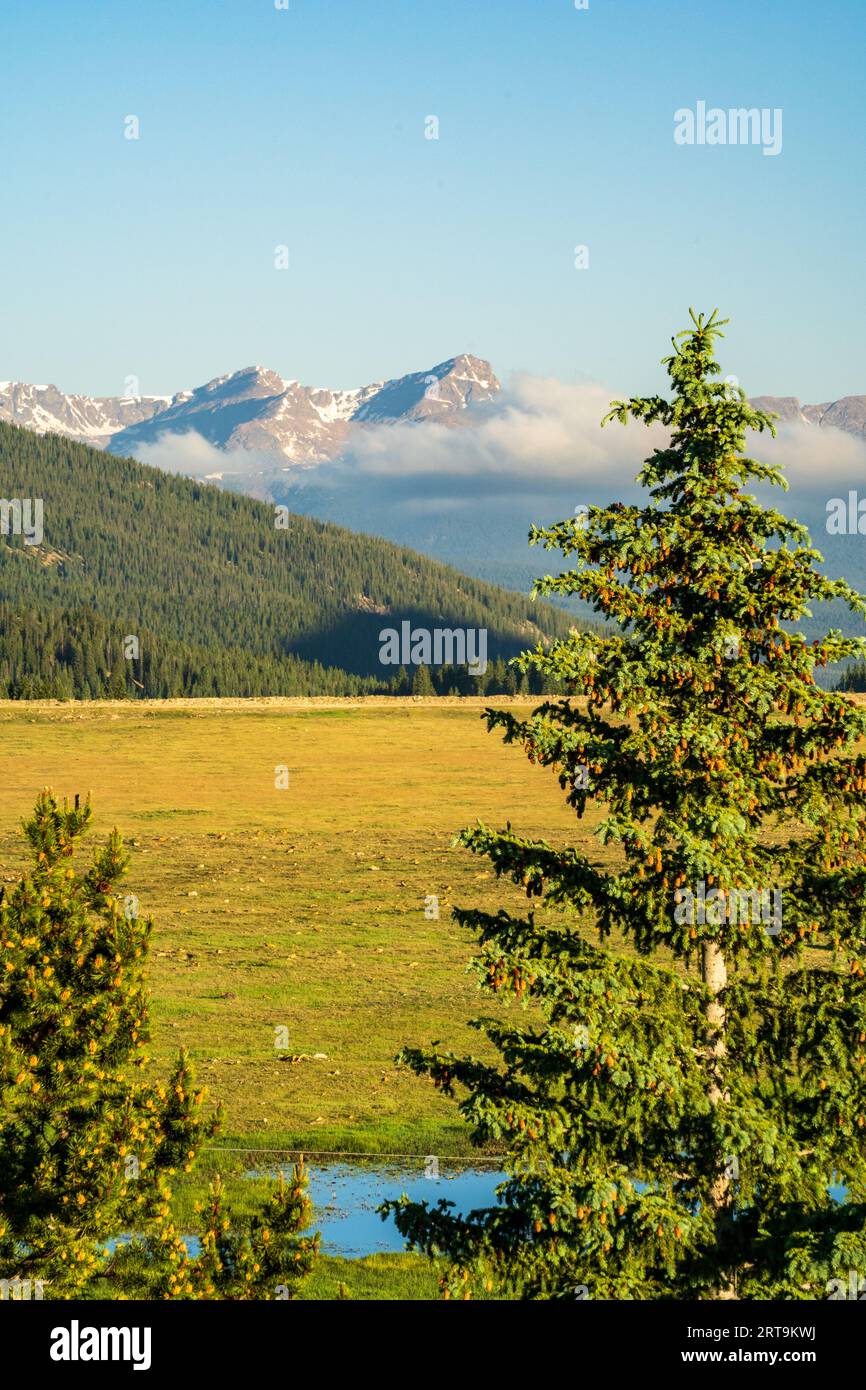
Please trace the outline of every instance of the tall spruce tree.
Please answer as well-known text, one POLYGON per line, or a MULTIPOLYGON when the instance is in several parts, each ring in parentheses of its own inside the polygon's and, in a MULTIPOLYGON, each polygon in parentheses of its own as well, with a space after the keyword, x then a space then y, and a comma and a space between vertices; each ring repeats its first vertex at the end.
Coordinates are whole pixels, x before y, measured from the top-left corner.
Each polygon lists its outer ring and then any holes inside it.
POLYGON ((531 535, 566 554, 574 567, 537 585, 539 593, 580 596, 617 625, 608 636, 581 632, 527 655, 524 664, 568 693, 523 717, 487 710, 487 724, 523 746, 531 762, 554 770, 578 818, 593 804, 606 859, 478 824, 459 839, 532 898, 554 905, 551 926, 503 911, 456 910, 456 919, 480 938, 476 967, 484 989, 530 1008, 518 1021, 501 1015, 476 1022, 501 1055, 498 1063, 409 1048, 402 1058, 458 1100, 478 1145, 509 1146, 508 1175, 496 1206, 461 1218, 446 1205, 396 1203, 396 1223, 409 1241, 449 1257, 444 1296, 471 1296, 492 1288, 526 1298, 825 1298, 830 1280, 866 1271, 866 960, 864 814, 866 709, 815 684, 815 669, 863 654, 865 642, 833 632, 809 644, 794 628, 813 602, 840 599, 861 615, 866 607, 846 583, 822 577, 806 530, 747 493, 749 482, 785 485, 781 473, 746 456, 746 431, 773 430, 772 417, 751 407, 743 391, 717 381, 716 343, 724 320, 693 314, 666 361, 673 396, 615 402, 607 419, 667 426, 670 442, 650 455, 637 479, 649 493, 644 507, 617 502, 531 535))

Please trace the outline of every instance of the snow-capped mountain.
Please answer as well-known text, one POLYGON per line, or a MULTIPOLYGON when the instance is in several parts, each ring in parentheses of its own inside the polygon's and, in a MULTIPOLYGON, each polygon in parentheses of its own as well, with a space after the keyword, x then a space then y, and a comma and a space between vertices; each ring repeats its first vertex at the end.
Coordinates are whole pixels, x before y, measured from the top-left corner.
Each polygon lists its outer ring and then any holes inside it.
POLYGON ((501 389, 489 363, 465 353, 424 371, 346 391, 309 387, 260 366, 242 369, 170 397, 122 399, 64 395, 56 387, 0 383, 0 418, 41 433, 56 432, 123 456, 171 435, 194 432, 217 448, 272 458, 276 467, 309 467, 340 456, 352 427, 386 422, 434 420, 452 424, 466 407, 493 398, 501 389))
POLYGON ((171 397, 91 397, 80 395, 66 395, 52 385, 32 385, 16 382, 0 382, 0 419, 32 430, 37 433, 55 433, 65 435, 92 446, 104 448, 115 434, 129 426, 148 420, 168 405, 171 397))

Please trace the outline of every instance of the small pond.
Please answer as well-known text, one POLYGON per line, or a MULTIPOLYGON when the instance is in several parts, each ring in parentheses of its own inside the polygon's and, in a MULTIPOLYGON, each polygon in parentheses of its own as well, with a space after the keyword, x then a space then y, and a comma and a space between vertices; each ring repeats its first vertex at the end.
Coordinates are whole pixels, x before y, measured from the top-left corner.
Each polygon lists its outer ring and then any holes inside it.
MULTIPOLYGON (((463 1215, 477 1209, 496 1205, 496 1189, 506 1178, 506 1174, 492 1166, 486 1169, 467 1165, 443 1166, 437 1176, 425 1176, 420 1164, 410 1168, 355 1161, 315 1167, 307 1164, 308 1190, 315 1209, 312 1229, 320 1231, 322 1252, 347 1259, 403 1251, 407 1248, 391 1217, 383 1221, 376 1208, 386 1200, 399 1198, 404 1192, 414 1201, 425 1201, 434 1206, 441 1198, 453 1203, 456 1212, 463 1215)), ((276 1178, 281 1171, 289 1179, 293 1165, 287 1164, 276 1167, 247 1171, 246 1178, 276 1178)), ((845 1202, 846 1188, 834 1183, 828 1190, 834 1201, 845 1202)), ((200 1248, 197 1236, 184 1238, 191 1256, 197 1256, 200 1248)), ((117 1243, 110 1241, 109 1250, 117 1243)))
MULTIPOLYGON (((308 1166, 309 1194, 315 1209, 315 1228, 321 1232, 323 1252, 348 1258, 403 1251, 406 1246, 391 1218, 384 1222, 376 1209, 386 1199, 397 1199, 404 1192, 414 1201, 425 1200, 433 1206, 443 1198, 453 1203, 457 1212, 466 1215, 470 1211, 496 1204, 495 1190, 507 1176, 492 1166, 486 1169, 464 1165, 448 1167, 443 1164, 438 1177, 426 1177, 420 1164, 411 1169, 353 1162, 349 1164, 336 1164, 323 1167, 308 1166)), ((290 1176, 291 1166, 287 1165, 281 1169, 259 1170, 246 1175, 252 1177, 276 1176, 279 1170, 290 1176)))

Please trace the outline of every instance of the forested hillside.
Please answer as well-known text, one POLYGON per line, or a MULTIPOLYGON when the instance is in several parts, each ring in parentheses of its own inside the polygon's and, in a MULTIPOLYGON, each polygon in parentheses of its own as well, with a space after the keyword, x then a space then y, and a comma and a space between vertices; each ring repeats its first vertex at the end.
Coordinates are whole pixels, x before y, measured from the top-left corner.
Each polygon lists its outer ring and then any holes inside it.
MULTIPOLYGON (((42 499, 44 536, 31 546, 18 534, 0 535, 0 695, 227 695, 345 693, 410 688, 414 679, 379 663, 379 630, 409 620, 415 628, 487 628, 490 668, 486 680, 455 671, 432 672, 436 690, 510 688, 515 680, 502 661, 543 636, 563 634, 573 620, 554 608, 499 590, 394 544, 293 514, 281 528, 272 506, 99 452, 57 436, 41 436, 0 422, 0 496, 6 499, 42 499), (139 654, 130 657, 123 641, 136 637, 139 654)), ((413 683, 427 690, 425 671, 413 683)))

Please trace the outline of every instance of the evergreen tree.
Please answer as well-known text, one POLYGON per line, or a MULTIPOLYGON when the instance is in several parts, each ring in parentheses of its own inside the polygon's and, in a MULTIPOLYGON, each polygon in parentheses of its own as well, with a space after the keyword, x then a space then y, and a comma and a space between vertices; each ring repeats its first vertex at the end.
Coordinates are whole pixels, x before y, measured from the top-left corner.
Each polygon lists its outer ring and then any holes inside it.
POLYGON ((414 696, 432 696, 436 693, 434 688, 429 669, 426 665, 422 663, 416 669, 413 676, 411 689, 414 696))
POLYGON ((126 698, 128 693, 126 674, 121 656, 114 656, 112 672, 106 674, 106 683, 105 692, 108 699, 116 700, 126 698))
POLYGON ((835 688, 840 691, 866 692, 866 661, 860 661, 845 669, 839 678, 835 688))
MULTIPOLYGON (((303 1192, 303 1174, 296 1173, 290 1194, 278 1190, 265 1220, 255 1220, 250 1231, 223 1231, 216 1248, 206 1239, 201 1258, 191 1258, 171 1219, 171 1175, 190 1170, 202 1140, 214 1133, 220 1115, 203 1118, 204 1092, 196 1088, 188 1058, 182 1052, 167 1084, 143 1080, 149 1021, 144 973, 151 923, 139 916, 134 898, 116 892, 127 865, 120 836, 114 831, 83 871, 75 868, 72 857, 92 817, 89 805, 60 806, 50 792, 43 792, 25 829, 34 863, 8 895, 0 895, 0 1270, 5 1278, 42 1282, 48 1298, 82 1297, 107 1278, 109 1292, 156 1290, 163 1296, 200 1297, 274 1297, 277 1281, 293 1287, 315 1254, 316 1238, 301 1239, 297 1232, 310 1213, 303 1192), (108 1256, 105 1243, 132 1232, 144 1238, 108 1256)), ((205 1237, 213 1230, 205 1215, 205 1237)))
POLYGON ((574 567, 539 583, 540 592, 581 597, 620 626, 606 634, 578 634, 527 655, 525 665, 567 692, 523 718, 490 709, 486 721, 557 777, 579 818, 591 799, 603 809, 595 834, 616 861, 478 825, 459 837, 468 848, 489 858, 497 874, 553 907, 549 926, 528 915, 460 909, 454 915, 481 940, 475 965, 484 989, 530 1008, 523 1017, 478 1020, 502 1058, 496 1065, 442 1051, 407 1049, 403 1060, 458 1099, 477 1144, 509 1145, 509 1173, 497 1206, 461 1219, 447 1205, 396 1203, 397 1226, 417 1246, 449 1257, 445 1296, 466 1296, 494 1287, 525 1297, 658 1298, 824 1298, 830 1279, 866 1272, 866 958, 864 815, 866 709, 816 686, 815 669, 864 653, 865 643, 833 632, 810 644, 793 629, 812 602, 839 599, 862 615, 865 602, 844 583, 823 579, 805 529, 744 491, 750 481, 785 484, 778 471, 746 457, 746 431, 773 430, 772 419, 715 378, 719 319, 696 314, 666 360, 673 396, 616 402, 608 418, 666 425, 671 441, 651 454, 638 479, 649 495, 643 507, 614 503, 532 535, 568 555, 574 567))
POLYGON ((169 1204, 170 1191, 166 1188, 157 1231, 145 1240, 140 1238, 118 1249, 109 1270, 112 1286, 127 1297, 252 1300, 286 1300, 296 1297, 299 1286, 312 1270, 318 1251, 318 1235, 305 1237, 299 1233, 311 1224, 313 1212, 307 1193, 306 1171, 302 1162, 295 1165, 288 1185, 282 1176, 260 1215, 256 1213, 246 1225, 233 1214, 225 1199, 224 1184, 218 1175, 210 1185, 207 1200, 196 1205, 200 1221, 200 1253, 190 1258, 185 1241, 175 1231, 169 1204))
POLYGON ((445 695, 453 685, 454 681, 454 668, 451 663, 444 663, 441 667, 435 668, 431 671, 431 678, 434 686, 434 690, 437 695, 445 695))

